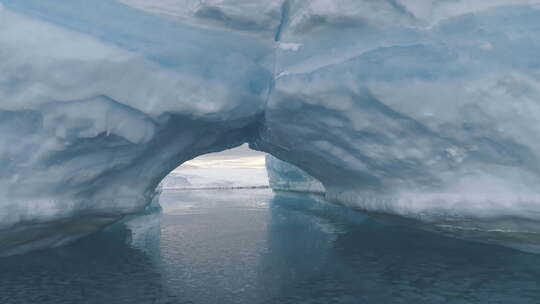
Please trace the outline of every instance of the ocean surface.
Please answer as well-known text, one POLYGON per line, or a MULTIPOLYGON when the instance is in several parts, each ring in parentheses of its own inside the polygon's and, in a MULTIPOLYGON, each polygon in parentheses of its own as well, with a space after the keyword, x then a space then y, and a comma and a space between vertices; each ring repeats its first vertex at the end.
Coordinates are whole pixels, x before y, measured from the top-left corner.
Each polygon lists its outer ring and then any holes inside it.
POLYGON ((290 303, 415 303, 540 303, 540 255, 529 254, 502 247, 458 240, 400 225, 327 203, 320 197, 303 194, 275 193, 268 189, 247 189, 243 190, 165 190, 161 196, 162 211, 134 217, 69 246, 0 259, 0 304, 94 303, 98 304, 177 303, 225 304, 290 303))

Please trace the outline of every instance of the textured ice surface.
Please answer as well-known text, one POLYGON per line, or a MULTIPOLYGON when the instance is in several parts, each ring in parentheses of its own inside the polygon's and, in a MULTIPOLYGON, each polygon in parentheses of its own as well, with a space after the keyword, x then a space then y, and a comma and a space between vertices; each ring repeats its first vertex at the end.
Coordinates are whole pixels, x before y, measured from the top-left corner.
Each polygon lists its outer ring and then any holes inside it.
POLYGON ((267 152, 304 170, 323 184, 328 198, 361 209, 457 227, 535 233, 540 213, 540 146, 538 122, 540 115, 540 0, 420 0, 346 0, 326 1, 210 0, 198 1, 176 0, 54 0, 2 0, 0 18, 0 251, 11 252, 62 244, 145 207, 152 198, 156 186, 174 168, 195 156, 248 143, 253 147, 267 152))
POLYGON ((83 227, 75 227, 73 235, 79 235, 96 229, 127 214, 140 211, 153 195, 155 187, 165 175, 182 163, 200 154, 226 149, 246 142, 256 130, 253 125, 262 113, 267 96, 272 74, 267 67, 272 56, 272 42, 264 42, 228 31, 202 30, 133 9, 113 1, 4 1, 5 7, 0 13, 0 151, 0 251, 16 246, 22 248, 37 241, 54 245, 63 243, 62 230, 54 225, 61 223, 77 226, 78 219, 90 219, 83 227), (52 234, 59 238, 48 239, 52 234))
POLYGON ((266 160, 266 164, 269 182, 270 185, 273 189, 278 190, 304 192, 324 193, 325 191, 324 187, 319 181, 312 177, 301 169, 295 166, 280 160, 270 155, 267 155, 266 160))
MULTIPOLYGON (((322 1, 309 3, 310 11, 324 10, 317 24, 304 30, 302 26, 285 27, 281 34, 282 42, 301 44, 298 51, 278 49, 277 77, 275 86, 265 112, 265 127, 259 138, 260 147, 304 169, 324 183, 329 198, 373 211, 394 213, 415 217, 449 216, 486 217, 494 218, 507 216, 536 217, 540 207, 537 194, 538 172, 537 118, 540 113, 538 105, 540 61, 534 54, 540 49, 540 41, 535 37, 539 29, 539 10, 533 6, 509 1, 486 5, 473 1, 466 6, 458 1, 424 1, 430 12, 415 17, 414 10, 406 10, 405 2, 398 8, 373 10, 374 14, 366 14, 359 6, 342 14, 326 9, 322 1)), ((297 13, 291 12, 290 23, 305 23, 304 7, 297 13)), ((389 6, 391 2, 379 1, 375 6, 389 6)))

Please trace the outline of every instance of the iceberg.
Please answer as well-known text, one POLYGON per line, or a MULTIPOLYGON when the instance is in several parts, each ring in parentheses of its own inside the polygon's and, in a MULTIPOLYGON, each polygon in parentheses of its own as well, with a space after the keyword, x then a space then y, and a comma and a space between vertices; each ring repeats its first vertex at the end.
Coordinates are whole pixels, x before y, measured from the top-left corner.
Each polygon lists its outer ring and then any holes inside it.
POLYGON ((264 168, 198 168, 194 169, 190 168, 180 168, 180 170, 173 171, 162 180, 161 184, 164 190, 173 191, 196 190, 221 190, 244 189, 254 189, 269 188, 267 172, 264 168))
POLYGON ((0 254, 13 254, 39 248, 58 246, 88 234, 128 215, 142 211, 152 200, 161 181, 177 166, 199 155, 229 149, 246 143, 304 171, 304 176, 271 159, 269 174, 277 188, 300 181, 308 191, 325 189, 327 199, 367 211, 393 215, 435 225, 443 225, 476 231, 501 230, 537 235, 540 216, 540 145, 538 127, 540 87, 540 1, 536 0, 380 0, 311 0, 93 0, 0 0, 0 254))
POLYGON ((271 155, 266 155, 266 165, 268 176, 269 184, 272 189, 277 190, 296 192, 300 192, 324 194, 325 193, 325 189, 321 182, 317 180, 301 169, 289 163, 282 161, 271 155))

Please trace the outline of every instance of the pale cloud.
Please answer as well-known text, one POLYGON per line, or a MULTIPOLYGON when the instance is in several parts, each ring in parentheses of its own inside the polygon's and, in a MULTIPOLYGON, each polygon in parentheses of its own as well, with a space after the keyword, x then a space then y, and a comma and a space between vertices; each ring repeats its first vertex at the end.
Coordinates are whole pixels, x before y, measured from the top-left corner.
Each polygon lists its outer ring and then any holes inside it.
POLYGON ((197 168, 265 168, 265 160, 264 156, 254 156, 250 157, 226 158, 225 159, 219 158, 207 158, 201 157, 187 162, 176 170, 180 170, 184 167, 197 168))
POLYGON ((217 153, 213 153, 201 156, 186 162, 175 170, 181 170, 199 168, 265 168, 265 153, 260 152, 248 149, 247 145, 242 145, 244 146, 217 153))

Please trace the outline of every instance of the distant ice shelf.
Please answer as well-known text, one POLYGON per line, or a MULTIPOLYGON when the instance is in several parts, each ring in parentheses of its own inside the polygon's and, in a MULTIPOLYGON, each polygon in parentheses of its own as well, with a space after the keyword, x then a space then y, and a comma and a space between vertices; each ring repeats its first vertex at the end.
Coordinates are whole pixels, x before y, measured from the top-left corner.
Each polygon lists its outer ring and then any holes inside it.
POLYGON ((267 172, 264 168, 207 168, 185 169, 184 168, 171 172, 161 183, 163 190, 173 190, 218 189, 238 189, 261 188, 269 188, 267 172))

